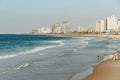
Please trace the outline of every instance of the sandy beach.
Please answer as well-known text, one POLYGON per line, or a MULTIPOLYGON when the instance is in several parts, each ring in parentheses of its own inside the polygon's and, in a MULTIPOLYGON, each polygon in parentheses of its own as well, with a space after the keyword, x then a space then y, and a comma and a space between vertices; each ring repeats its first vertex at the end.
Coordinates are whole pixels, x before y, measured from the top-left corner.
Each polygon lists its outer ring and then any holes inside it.
POLYGON ((111 60, 108 60, 104 61, 99 64, 98 64, 95 66, 93 66, 94 70, 93 68, 93 73, 89 75, 89 76, 82 80, 120 80, 120 60, 118 60, 114 61, 110 59, 111 60))

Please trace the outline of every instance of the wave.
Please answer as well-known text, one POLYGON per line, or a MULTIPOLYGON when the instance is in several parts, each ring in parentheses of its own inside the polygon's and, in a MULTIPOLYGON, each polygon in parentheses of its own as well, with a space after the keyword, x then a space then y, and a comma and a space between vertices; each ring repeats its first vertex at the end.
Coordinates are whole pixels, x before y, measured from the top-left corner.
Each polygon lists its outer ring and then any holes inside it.
POLYGON ((80 42, 81 48, 83 48, 87 46, 88 45, 88 41, 82 40, 80 42))
POLYGON ((110 59, 114 58, 113 57, 113 55, 106 55, 108 56, 104 56, 103 61, 110 59))
MULTIPOLYGON (((56 47, 63 46, 65 44, 61 41, 51 41, 51 42, 60 44, 58 45, 48 46, 44 47, 36 47, 30 50, 28 50, 23 52, 17 53, 19 54, 14 54, 4 55, 0 55, 0 59, 6 59, 16 57, 22 55, 30 54, 41 51, 42 50, 43 50, 56 47)), ((41 55, 41 54, 40 53, 40 55, 41 55)))
POLYGON ((30 66, 31 65, 27 63, 22 65, 21 65, 16 68, 18 70, 19 69, 23 69, 30 66))
POLYGON ((53 54, 54 57, 61 57, 66 55, 68 54, 53 54))
POLYGON ((30 64, 26 63, 26 64, 21 65, 17 67, 9 68, 8 68, 4 70, 0 71, 0 74, 4 74, 10 72, 21 69, 26 69, 24 68, 30 67, 30 64))
POLYGON ((18 56, 18 54, 14 54, 10 55, 2 55, 1 54, 0 59, 2 59, 10 58, 18 56))

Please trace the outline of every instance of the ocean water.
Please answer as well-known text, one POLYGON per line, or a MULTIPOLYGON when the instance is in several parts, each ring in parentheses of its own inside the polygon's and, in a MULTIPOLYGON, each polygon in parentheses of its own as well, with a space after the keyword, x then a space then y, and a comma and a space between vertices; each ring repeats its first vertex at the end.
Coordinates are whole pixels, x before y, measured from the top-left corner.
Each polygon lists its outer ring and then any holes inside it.
POLYGON ((112 54, 119 50, 120 44, 120 40, 118 39, 96 38, 98 37, 67 37, 57 36, 37 35, 9 35, 5 34, 7 35, 0 35, 0 80, 82 80, 90 71, 91 73, 91 67, 96 64, 102 61, 104 57, 104 56, 112 54), (100 56, 101 57, 99 61, 97 57, 98 56, 100 56))

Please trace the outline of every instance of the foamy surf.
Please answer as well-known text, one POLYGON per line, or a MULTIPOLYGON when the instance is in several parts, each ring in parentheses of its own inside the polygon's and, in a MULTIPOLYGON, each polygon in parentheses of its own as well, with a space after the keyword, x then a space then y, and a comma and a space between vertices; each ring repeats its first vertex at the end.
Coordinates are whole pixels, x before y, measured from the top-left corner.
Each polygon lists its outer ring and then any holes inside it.
POLYGON ((103 61, 110 59, 114 58, 113 57, 113 55, 107 55, 106 57, 105 55, 103 61))
MULTIPOLYGON (((64 45, 65 44, 61 41, 51 41, 51 42, 60 44, 58 45, 48 46, 44 47, 36 47, 30 50, 29 50, 15 54, 4 55, 0 55, 0 59, 6 59, 16 57, 22 55, 30 54, 41 51, 41 50, 45 50, 51 48, 59 47, 64 45)), ((42 55, 44 54, 39 54, 42 55)))
POLYGON ((10 55, 2 55, 1 54, 0 59, 5 59, 14 57, 19 56, 17 54, 14 54, 10 55))
POLYGON ((21 65, 16 68, 18 70, 19 69, 23 69, 30 66, 31 65, 27 63, 22 65, 21 65))
POLYGON ((26 68, 30 66, 30 64, 26 63, 27 64, 23 64, 17 67, 9 68, 6 69, 2 71, 0 71, 0 74, 4 74, 10 72, 17 70, 26 68))

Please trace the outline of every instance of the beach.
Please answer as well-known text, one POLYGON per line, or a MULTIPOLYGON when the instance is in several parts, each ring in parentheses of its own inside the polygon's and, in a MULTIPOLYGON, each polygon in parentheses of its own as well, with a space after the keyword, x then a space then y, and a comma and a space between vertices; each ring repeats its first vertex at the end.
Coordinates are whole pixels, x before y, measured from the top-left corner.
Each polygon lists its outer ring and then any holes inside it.
POLYGON ((112 61, 114 60, 110 59, 105 61, 104 61, 99 64, 98 64, 94 66, 93 67, 93 73, 89 75, 89 76, 84 79, 85 80, 120 80, 120 60, 112 61))

